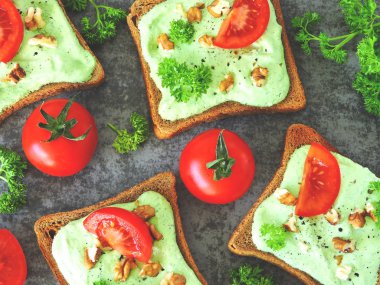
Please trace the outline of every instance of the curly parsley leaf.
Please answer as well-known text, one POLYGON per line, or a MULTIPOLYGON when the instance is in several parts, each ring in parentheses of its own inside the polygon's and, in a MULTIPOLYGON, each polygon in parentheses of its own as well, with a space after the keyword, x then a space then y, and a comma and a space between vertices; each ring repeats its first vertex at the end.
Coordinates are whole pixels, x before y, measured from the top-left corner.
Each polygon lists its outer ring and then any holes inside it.
POLYGON ((98 281, 96 281, 92 284, 95 285, 107 285, 112 284, 108 281, 102 280, 98 281))
POLYGON ((379 58, 380 49, 375 47, 376 46, 378 39, 377 37, 373 35, 374 36, 369 36, 362 39, 358 45, 357 50, 357 55, 359 59, 361 70, 364 74, 380 74, 380 56, 379 58))
POLYGON ((163 87, 169 88, 172 96, 174 96, 177 102, 188 102, 192 97, 199 98, 202 94, 206 93, 209 86, 211 82, 211 68, 202 64, 202 65, 195 67, 188 66, 186 63, 178 63, 175 59, 171 58, 164 58, 162 62, 159 63, 158 74, 161 78, 163 87))
POLYGON ((371 26, 373 22, 375 17, 375 13, 377 6, 375 0, 340 0, 339 4, 342 10, 345 20, 351 31, 355 32, 359 31, 364 32, 371 26))
POLYGON ((180 19, 181 20, 177 20, 170 22, 170 26, 169 35, 170 39, 176 44, 185 43, 189 43, 192 39, 195 33, 195 30, 193 25, 187 21, 180 19))
POLYGON ((361 72, 359 72, 356 77, 355 81, 353 82, 353 86, 356 91, 362 94, 365 108, 367 112, 376 116, 380 117, 380 74, 376 75, 367 75, 361 72))
POLYGON ((0 197, 0 213, 5 214, 10 214, 14 213, 21 207, 25 205, 26 201, 26 186, 23 181, 24 173, 27 167, 27 163, 15 152, 6 148, 0 147, 0 181, 3 180, 6 184, 9 190, 3 192, 0 197))
POLYGON ((282 225, 278 226, 273 224, 264 224, 260 229, 261 234, 264 238, 267 245, 269 247, 275 251, 279 250, 285 247, 286 239, 286 232, 283 226, 282 225))
POLYGON ((130 122, 132 126, 134 131, 132 133, 125 129, 120 130, 113 125, 109 123, 107 126, 114 131, 117 135, 113 143, 113 146, 116 151, 121 154, 125 154, 132 151, 136 151, 140 145, 148 139, 149 133, 149 126, 148 122, 146 118, 135 112, 130 116, 130 122))
POLYGON ((262 273, 262 269, 259 267, 255 267, 248 265, 243 265, 238 268, 231 271, 230 274, 230 285, 274 285, 274 283, 270 277, 263 276, 262 273))
POLYGON ((84 11, 86 9, 88 2, 88 0, 65 0, 64 2, 64 6, 67 8, 77 12, 84 11))

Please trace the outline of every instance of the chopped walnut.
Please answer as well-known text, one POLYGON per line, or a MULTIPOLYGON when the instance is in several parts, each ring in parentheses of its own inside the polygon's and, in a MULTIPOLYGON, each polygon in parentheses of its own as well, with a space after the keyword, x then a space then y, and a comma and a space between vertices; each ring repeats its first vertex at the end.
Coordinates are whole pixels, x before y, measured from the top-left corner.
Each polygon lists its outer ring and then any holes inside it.
POLYGON ((340 222, 341 218, 340 214, 337 210, 333 209, 331 209, 324 215, 327 221, 332 225, 336 225, 340 222))
POLYGON ((366 221, 365 218, 366 213, 364 211, 357 209, 354 212, 349 215, 348 219, 350 224, 356 229, 364 227, 366 221))
POLYGON ((201 2, 197 2, 195 6, 200 9, 204 9, 205 7, 205 3, 201 2))
POLYGON ((1 79, 2 82, 12 82, 17 84, 21 79, 25 78, 26 74, 25 70, 17 63, 15 66, 5 78, 1 79))
POLYGON ((39 8, 29 7, 27 11, 27 13, 24 19, 25 23, 25 26, 27 30, 32 31, 43 28, 46 24, 43 19, 42 16, 42 10, 39 8))
POLYGON ((201 36, 198 40, 199 44, 203 47, 208 48, 215 46, 213 44, 214 37, 208 35, 205 35, 201 36))
POLYGON ((102 251, 97 245, 90 247, 85 249, 84 256, 84 261, 86 269, 90 270, 91 269, 95 266, 96 263, 99 259, 103 252, 102 251))
POLYGON ((146 221, 150 219, 155 216, 155 209, 149 205, 141 205, 143 206, 139 206, 133 210, 133 214, 134 213, 146 221))
POLYGON ((161 265, 159 263, 155 262, 150 262, 148 263, 143 265, 143 266, 139 274, 142 277, 155 277, 159 274, 162 269, 161 265))
POLYGON ((57 42, 56 38, 52 36, 47 36, 42 34, 38 34, 28 40, 28 44, 32 46, 41 46, 49 48, 56 48, 57 46, 57 42))
POLYGON ((128 278, 131 270, 137 267, 133 259, 130 259, 123 256, 119 262, 115 265, 114 270, 114 281, 118 282, 120 281, 125 282, 128 278))
POLYGON ((296 224, 297 221, 295 216, 293 215, 292 214, 288 221, 284 225, 285 230, 287 230, 287 231, 296 233, 299 232, 299 231, 296 224))
POLYGON ((230 73, 225 76, 225 79, 222 80, 219 85, 219 90, 222 92, 228 92, 233 88, 234 84, 234 78, 232 73, 230 73))
POLYGON ((186 280, 185 276, 175 273, 167 273, 164 278, 160 283, 160 285, 184 285, 186 284, 186 280))
POLYGON ((259 67, 258 67, 253 70, 251 75, 253 81, 257 87, 262 87, 265 83, 269 73, 267 68, 259 67))
POLYGON ((163 33, 162 35, 161 33, 157 39, 157 43, 162 47, 162 49, 166 50, 170 50, 174 49, 174 43, 171 41, 170 40, 167 34, 163 33))
POLYGON ((334 258, 336 261, 338 266, 341 265, 341 264, 343 260, 343 255, 336 255, 338 256, 334 256, 334 258))
POLYGON ((192 7, 188 10, 187 14, 187 18, 190 23, 192 23, 196 22, 200 23, 202 19, 202 11, 197 7, 192 7))
POLYGON ((332 241, 334 248, 344 253, 352 253, 355 249, 355 241, 348 240, 344 240, 344 239, 338 237, 334 237, 332 240, 332 241))
POLYGON ((281 188, 277 188, 275 192, 274 191, 274 196, 278 199, 280 203, 288 206, 292 206, 296 205, 297 201, 297 198, 291 193, 286 189, 281 188))
POLYGON ((336 277, 342 280, 346 280, 348 279, 350 274, 352 270, 352 267, 347 265, 341 265, 337 268, 336 273, 336 277))
POLYGON ((207 8, 208 12, 215 18, 218 18, 222 16, 223 15, 228 14, 231 8, 229 2, 224 0, 214 0, 207 8))
POLYGON ((365 208, 365 212, 366 216, 368 216, 375 222, 377 222, 377 219, 374 213, 375 211, 374 207, 371 203, 367 203, 365 208))
POLYGON ((147 225, 153 238, 158 241, 162 239, 163 237, 163 236, 157 229, 154 224, 152 224, 148 222, 146 222, 147 225))

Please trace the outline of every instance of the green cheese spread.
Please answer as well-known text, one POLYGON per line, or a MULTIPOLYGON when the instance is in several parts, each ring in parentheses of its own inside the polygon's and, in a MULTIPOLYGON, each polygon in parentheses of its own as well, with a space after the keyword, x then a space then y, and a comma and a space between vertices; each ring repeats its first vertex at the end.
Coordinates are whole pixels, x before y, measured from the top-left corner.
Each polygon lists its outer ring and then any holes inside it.
MULTIPOLYGON (((59 230, 53 241, 52 252, 60 270, 69 284, 76 285, 93 285, 95 281, 103 280, 107 281, 107 284, 121 284, 113 281, 114 277, 114 268, 120 258, 120 254, 116 251, 107 252, 101 256, 93 269, 87 270, 84 265, 84 255, 85 249, 94 246, 97 240, 96 236, 89 233, 83 227, 83 219, 71 222, 59 230)), ((176 242, 176 233, 173 212, 169 202, 161 195, 155 192, 150 191, 141 195, 138 199, 140 205, 149 205, 156 209, 156 215, 150 221, 164 237, 161 241, 154 241, 152 260, 160 263, 164 269, 157 277, 139 278, 139 269, 133 269, 125 284, 147 284, 155 285, 159 284, 166 274, 174 272, 185 276, 188 285, 194 285, 201 284, 192 270, 186 263, 176 242)), ((119 207, 131 211, 136 207, 136 203, 130 203, 113 205, 113 207, 119 207)))
MULTIPOLYGON (((368 183, 379 180, 372 172, 347 158, 333 152, 339 163, 341 174, 341 186, 339 195, 333 206, 341 215, 341 221, 335 226, 328 223, 324 216, 318 216, 311 218, 296 219, 299 233, 288 233, 285 247, 275 252, 265 244, 265 239, 261 236, 260 229, 263 224, 273 224, 280 225, 286 223, 289 217, 294 211, 294 207, 281 204, 274 194, 267 198, 257 209, 254 216, 252 230, 253 242, 259 250, 271 253, 291 266, 307 273, 324 285, 343 284, 366 285, 377 285, 380 262, 380 231, 368 216, 364 228, 354 229, 348 221, 348 216, 356 209, 364 209, 367 203, 373 202, 376 197, 368 193, 368 183), (347 240, 356 241, 356 249, 351 253, 341 253, 333 247, 332 240, 335 236, 347 240), (336 272, 338 267, 335 256, 343 254, 342 266, 348 266, 352 268, 347 280, 337 279, 336 272), (308 245, 306 249, 302 244, 308 245)), ((293 153, 288 163, 284 177, 280 187, 288 190, 297 198, 302 180, 304 163, 310 146, 303 146, 293 153)))
MULTIPOLYGON (((284 100, 288 94, 290 83, 284 58, 284 50, 281 38, 282 27, 277 23, 274 6, 270 2, 270 20, 266 32, 255 42, 247 48, 236 50, 232 50, 217 48, 204 48, 198 42, 198 38, 206 34, 210 36, 216 36, 224 17, 214 19, 206 9, 202 9, 202 22, 194 24, 195 34, 192 42, 188 44, 180 44, 175 46, 174 50, 166 51, 157 45, 157 39, 160 34, 169 32, 171 20, 179 20, 182 16, 176 8, 179 0, 167 0, 157 5, 141 18, 138 24, 141 37, 142 53, 150 68, 150 75, 162 94, 162 98, 159 105, 159 115, 164 119, 172 121, 192 116, 228 101, 233 101, 252 106, 266 107, 274 105, 284 100), (202 64, 212 67, 212 82, 206 93, 197 100, 193 98, 186 102, 177 102, 168 88, 163 88, 161 79, 158 75, 158 65, 164 57, 171 57, 180 62, 198 66, 202 64), (259 66, 269 69, 268 77, 264 86, 256 87, 251 78, 251 73, 254 68, 259 66), (218 85, 228 73, 232 73, 235 81, 234 87, 227 93, 219 91, 218 85)), ((182 2, 185 12, 200 0, 188 0, 182 2)), ((202 1, 208 6, 213 0, 202 1)), ((229 0, 230 4, 234 1, 229 0)))
POLYGON ((92 75, 96 65, 96 60, 91 54, 83 48, 77 38, 75 33, 66 18, 61 8, 56 0, 35 1, 31 0, 15 0, 13 1, 22 14, 22 18, 25 17, 28 7, 42 8, 42 16, 47 25, 44 28, 33 31, 27 31, 24 27, 24 38, 18 53, 11 62, 6 63, 0 63, 0 79, 7 76, 17 63, 26 71, 26 77, 22 79, 16 84, 12 82, 0 82, 0 113, 4 110, 29 94, 40 89, 44 85, 61 82, 80 83, 88 81, 92 75), (42 34, 55 37, 57 41, 57 48, 50 48, 28 45, 28 40, 38 34, 42 34))

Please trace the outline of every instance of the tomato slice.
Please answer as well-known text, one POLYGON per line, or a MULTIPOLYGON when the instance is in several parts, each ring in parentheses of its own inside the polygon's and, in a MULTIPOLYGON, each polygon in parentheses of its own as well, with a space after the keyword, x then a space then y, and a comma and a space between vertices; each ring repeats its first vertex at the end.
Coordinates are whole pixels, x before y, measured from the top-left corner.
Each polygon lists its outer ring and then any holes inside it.
POLYGON ((335 157, 331 153, 330 151, 318 143, 312 143, 305 162, 302 182, 295 211, 296 215, 306 217, 314 216, 326 213, 333 205, 339 193, 341 182, 341 177, 339 165, 335 157))
POLYGON ((265 31, 268 25, 270 17, 270 10, 268 0, 236 0, 234 3, 231 11, 223 22, 218 33, 218 34, 214 40, 214 45, 220 47, 220 48, 231 49, 243 48, 248 46, 260 38, 265 31))
POLYGON ((145 263, 150 260, 152 253, 153 241, 148 227, 142 219, 133 213, 123 209, 114 207, 108 207, 96 211, 89 215, 83 222, 85 229, 91 233, 96 234, 104 247, 110 247, 119 252, 123 255, 131 258, 135 258, 140 261, 145 263))
POLYGON ((19 49, 23 39, 24 31, 23 22, 21 16, 19 12, 11 0, 1 0, 0 3, 0 61, 5 63, 11 60, 17 53, 19 49))
POLYGON ((27 266, 25 256, 21 247, 15 236, 7 229, 0 229, 0 285, 21 285, 25 282, 27 274, 27 266))

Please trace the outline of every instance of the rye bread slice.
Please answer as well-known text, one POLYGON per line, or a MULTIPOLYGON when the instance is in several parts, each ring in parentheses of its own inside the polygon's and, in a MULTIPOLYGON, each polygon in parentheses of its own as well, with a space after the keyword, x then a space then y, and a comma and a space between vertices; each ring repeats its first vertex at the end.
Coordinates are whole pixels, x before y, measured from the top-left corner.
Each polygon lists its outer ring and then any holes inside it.
POLYGON ((102 66, 97 58, 73 24, 67 14, 61 1, 62 0, 56 0, 61 7, 67 20, 71 26, 83 48, 87 50, 94 57, 96 61, 96 65, 91 78, 87 82, 79 83, 71 83, 65 82, 48 84, 40 88, 40 89, 29 94, 12 105, 8 107, 0 113, 0 123, 4 121, 8 117, 15 112, 24 107, 28 105, 43 99, 53 96, 66 91, 81 90, 88 89, 100 85, 104 80, 105 75, 104 70, 102 66))
POLYGON ((313 142, 317 142, 321 144, 331 151, 338 152, 333 146, 313 129, 307 126, 300 124, 292 124, 287 131, 285 141, 285 146, 281 163, 276 173, 259 198, 254 204, 242 221, 233 232, 228 244, 228 248, 234 253, 238 255, 249 256, 253 256, 274 264, 287 271, 308 285, 319 285, 321 284, 309 275, 302 271, 292 267, 285 262, 271 254, 258 250, 252 241, 252 223, 255 212, 259 205, 275 191, 280 185, 283 179, 287 164, 293 152, 301 146, 310 144, 313 142))
POLYGON ((169 172, 163 172, 133 187, 122 192, 116 196, 87 207, 68 212, 64 212, 43 216, 35 223, 34 228, 39 246, 44 256, 55 276, 61 285, 67 283, 59 269, 52 254, 52 243, 55 235, 60 229, 71 221, 76 220, 88 215, 95 210, 117 203, 125 203, 137 200, 139 196, 148 191, 154 191, 159 193, 165 197, 169 202, 173 210, 175 222, 177 238, 177 243, 185 260, 195 273, 199 280, 203 285, 207 285, 207 282, 202 275, 196 265, 193 259, 186 241, 182 227, 179 210, 177 202, 177 196, 175 188, 176 179, 173 173, 169 172))
POLYGON ((159 139, 167 139, 172 137, 179 133, 205 122, 211 121, 230 116, 254 114, 259 113, 277 113, 294 112, 304 109, 306 102, 304 91, 297 69, 289 41, 286 33, 286 29, 279 0, 272 0, 275 9, 278 22, 282 27, 282 40, 284 47, 286 65, 291 83, 288 95, 285 100, 271 107, 257 107, 244 105, 236 102, 228 102, 218 105, 199 114, 187 118, 174 121, 165 120, 161 118, 158 112, 158 108, 162 95, 160 91, 150 76, 150 69, 142 54, 142 51, 138 26, 138 22, 141 17, 156 5, 166 0, 138 0, 130 7, 130 13, 127 18, 128 25, 131 31, 132 36, 137 47, 142 67, 143 75, 147 90, 147 95, 155 133, 159 139))

